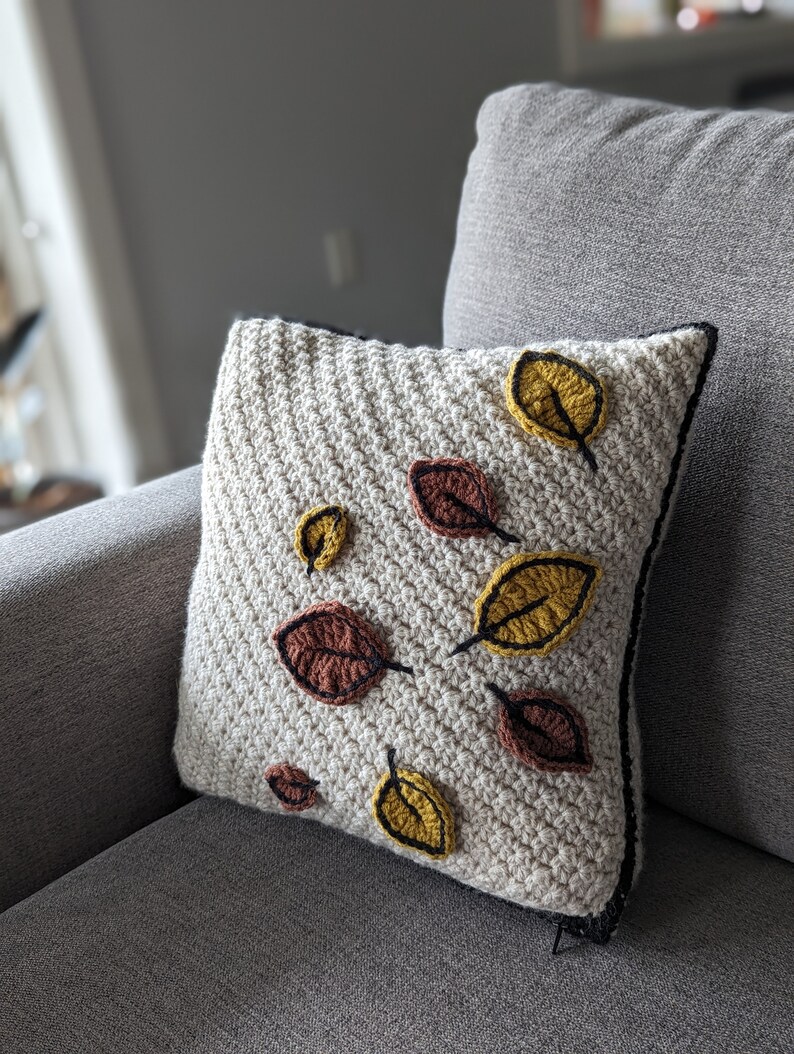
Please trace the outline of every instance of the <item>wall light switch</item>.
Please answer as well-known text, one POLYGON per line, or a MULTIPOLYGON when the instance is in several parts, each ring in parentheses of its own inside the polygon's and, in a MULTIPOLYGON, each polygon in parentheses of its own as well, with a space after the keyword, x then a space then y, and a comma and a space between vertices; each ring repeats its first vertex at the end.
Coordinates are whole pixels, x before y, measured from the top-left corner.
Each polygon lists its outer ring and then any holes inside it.
POLYGON ((361 276, 353 231, 348 228, 342 228, 326 232, 324 236, 324 245, 326 262, 330 283, 333 287, 341 287, 355 282, 361 276))

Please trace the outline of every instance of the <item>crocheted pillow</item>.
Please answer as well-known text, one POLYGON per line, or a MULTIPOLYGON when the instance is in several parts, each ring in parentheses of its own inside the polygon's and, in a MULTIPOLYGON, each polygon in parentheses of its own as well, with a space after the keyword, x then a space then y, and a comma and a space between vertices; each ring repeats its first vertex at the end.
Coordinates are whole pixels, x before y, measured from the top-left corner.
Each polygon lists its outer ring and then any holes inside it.
POLYGON ((263 809, 301 813, 388 847, 482 890, 549 913, 570 932, 605 941, 616 924, 637 868, 639 853, 638 740, 631 699, 631 676, 646 577, 670 502, 687 432, 717 334, 706 324, 610 343, 563 341, 521 349, 462 350, 386 346, 273 320, 238 323, 231 332, 215 395, 204 462, 202 546, 191 593, 175 752, 182 778, 188 786, 263 809))

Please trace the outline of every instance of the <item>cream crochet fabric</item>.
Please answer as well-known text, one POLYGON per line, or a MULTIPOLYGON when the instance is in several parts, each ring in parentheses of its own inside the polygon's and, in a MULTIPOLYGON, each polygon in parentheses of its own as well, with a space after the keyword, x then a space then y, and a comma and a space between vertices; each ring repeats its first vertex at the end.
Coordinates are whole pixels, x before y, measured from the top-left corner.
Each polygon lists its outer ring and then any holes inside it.
POLYGON ((231 331, 215 395, 204 462, 202 548, 191 592, 175 751, 182 779, 192 788, 267 810, 280 810, 284 803, 263 774, 274 765, 294 765, 317 783, 305 815, 368 839, 490 893, 564 916, 573 928, 604 939, 616 921, 636 869, 639 791, 637 731, 630 703, 630 677, 644 578, 669 496, 686 429, 716 336, 708 325, 609 343, 558 341, 548 347, 586 367, 603 384, 607 407, 603 427, 589 444, 598 471, 576 450, 527 431, 507 407, 505 381, 522 349, 442 350, 367 342, 276 320, 238 323, 231 331), (496 654, 479 642, 450 654, 473 634, 474 603, 499 565, 513 556, 551 552, 572 553, 596 561, 603 572, 584 616, 567 639, 545 655, 496 654), (354 703, 330 706, 305 692, 280 661, 273 635, 279 625, 320 602, 339 601, 362 618, 384 643, 389 660, 414 672, 387 669, 354 703), (420 521, 408 491, 407 472, 417 459, 465 459, 478 467, 491 487, 506 541, 491 530, 469 537, 442 537, 420 521), (546 771, 508 752, 496 731, 504 707, 488 684, 508 695, 533 690, 565 701, 582 717, 591 763, 588 771, 546 771), (373 792, 389 769, 390 748, 399 768, 428 779, 452 812, 455 844, 451 854, 435 859, 393 840, 373 815, 373 792), (310 575, 294 548, 296 524, 308 510, 331 504, 342 507, 349 520, 343 546, 331 565, 310 575))

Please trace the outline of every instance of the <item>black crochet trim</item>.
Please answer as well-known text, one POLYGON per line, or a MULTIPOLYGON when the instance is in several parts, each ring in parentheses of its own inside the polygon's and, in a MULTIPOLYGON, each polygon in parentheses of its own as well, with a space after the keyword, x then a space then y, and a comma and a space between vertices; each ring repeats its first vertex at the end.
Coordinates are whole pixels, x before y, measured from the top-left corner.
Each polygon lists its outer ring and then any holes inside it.
POLYGON ((351 337, 365 341, 380 339, 372 336, 360 329, 352 331, 327 323, 320 323, 310 320, 270 313, 259 313, 255 314, 241 313, 236 316, 236 321, 282 321, 289 324, 294 324, 344 337, 351 337))
POLYGON ((625 653, 619 695, 619 728, 625 824, 625 851, 616 888, 605 908, 599 915, 571 916, 558 913, 543 913, 546 917, 573 936, 586 938, 598 944, 606 943, 618 924, 633 882, 636 865, 638 826, 632 779, 633 766, 629 741, 629 715, 634 666, 648 578, 661 537, 680 471, 689 432, 716 348, 718 329, 709 323, 701 322, 647 335, 638 339, 698 328, 708 336, 708 346, 679 431, 677 447, 650 542, 646 550, 635 590, 629 636, 625 653))

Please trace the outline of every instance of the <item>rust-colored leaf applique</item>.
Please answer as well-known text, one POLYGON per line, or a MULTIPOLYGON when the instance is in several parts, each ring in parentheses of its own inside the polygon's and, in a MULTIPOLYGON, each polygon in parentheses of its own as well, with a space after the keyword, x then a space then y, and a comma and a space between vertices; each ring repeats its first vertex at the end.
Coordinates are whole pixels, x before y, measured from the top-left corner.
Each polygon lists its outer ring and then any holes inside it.
POLYGON ((354 702, 381 680, 388 670, 413 674, 412 668, 390 661, 386 645, 369 625, 349 608, 337 601, 317 603, 278 626, 273 635, 279 658, 301 689, 318 700, 333 705, 342 705, 354 702))
POLYGON ((338 555, 345 540, 347 525, 345 510, 339 505, 326 505, 313 508, 303 515, 296 526, 294 544, 298 556, 307 566, 307 574, 311 575, 314 570, 322 571, 328 567, 338 555))
POLYGON ((506 693, 493 683, 487 686, 495 694, 500 704, 498 736, 504 748, 521 761, 545 772, 555 773, 566 772, 585 774, 592 769, 592 759, 589 749, 586 724, 580 713, 563 699, 550 693, 535 689, 506 693))
POLYGON ((559 445, 579 450, 589 466, 595 471, 598 464, 588 445, 604 426, 607 412, 607 397, 602 382, 583 365, 552 350, 538 351, 526 350, 510 368, 506 385, 507 407, 526 431, 559 445))
POLYGON ((408 484, 411 501, 419 519, 430 530, 440 535, 454 538, 483 537, 492 532, 504 542, 518 542, 517 538, 497 526, 499 512, 491 486, 480 468, 472 462, 463 459, 437 458, 413 461, 408 472, 408 484))
POLYGON ((499 566, 475 603, 474 635, 457 646, 451 654, 458 654, 481 642, 488 650, 506 657, 518 654, 544 656, 565 641, 578 626, 589 607, 603 571, 594 559, 566 552, 547 551, 533 554, 518 554, 499 566))
POLYGON ((264 773, 264 778, 285 811, 296 812, 311 808, 316 803, 319 781, 310 778, 305 771, 298 767, 285 763, 269 766, 264 773))
POLYGON ((395 749, 390 749, 387 755, 389 771, 382 776, 375 789, 372 800, 372 815, 384 832, 397 843, 422 853, 434 859, 441 859, 453 852, 455 843, 454 820, 449 806, 434 785, 420 773, 395 767, 395 749))

